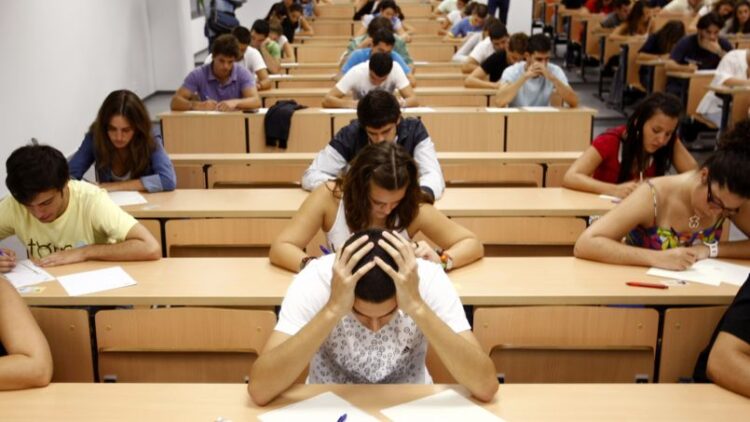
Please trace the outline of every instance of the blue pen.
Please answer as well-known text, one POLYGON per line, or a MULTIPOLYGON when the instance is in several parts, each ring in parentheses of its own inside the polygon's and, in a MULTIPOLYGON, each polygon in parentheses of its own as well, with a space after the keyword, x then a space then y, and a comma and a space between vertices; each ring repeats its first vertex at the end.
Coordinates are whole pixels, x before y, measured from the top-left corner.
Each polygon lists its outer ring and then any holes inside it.
POLYGON ((325 246, 321 245, 319 247, 322 253, 326 255, 331 254, 331 251, 326 248, 325 246))
POLYGON ((345 422, 347 418, 347 414, 345 412, 344 414, 340 416, 337 420, 337 422, 345 422))

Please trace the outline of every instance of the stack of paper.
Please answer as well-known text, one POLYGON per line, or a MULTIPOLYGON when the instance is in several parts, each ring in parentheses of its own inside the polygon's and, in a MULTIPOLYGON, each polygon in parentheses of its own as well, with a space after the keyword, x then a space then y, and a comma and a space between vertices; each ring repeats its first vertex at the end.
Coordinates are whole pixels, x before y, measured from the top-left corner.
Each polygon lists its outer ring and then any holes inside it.
POLYGON ((406 422, 423 421, 469 421, 473 422, 490 421, 496 422, 503 420, 451 389, 407 403, 389 408, 381 411, 386 417, 395 422, 402 421, 406 422))
POLYGON ((319 421, 332 422, 339 421, 345 415, 347 416, 343 419, 347 422, 362 421, 377 421, 377 419, 361 410, 330 391, 311 398, 288 406, 265 413, 259 416, 259 419, 264 422, 282 422, 303 420, 309 422, 319 421))
POLYGON ((741 286, 749 276, 750 268, 713 259, 706 259, 697 262, 689 269, 682 271, 673 271, 656 268, 652 268, 648 270, 647 274, 659 277, 663 277, 672 279, 690 281, 710 285, 717 286, 722 282, 726 282, 734 285, 741 286))
POLYGON ((114 203, 120 206, 137 205, 142 204, 146 204, 147 200, 137 191, 113 191, 108 193, 110 197, 114 203))
POLYGON ((18 261, 13 271, 3 274, 11 283, 15 288, 19 288, 44 282, 54 280, 54 277, 36 265, 29 259, 18 261))

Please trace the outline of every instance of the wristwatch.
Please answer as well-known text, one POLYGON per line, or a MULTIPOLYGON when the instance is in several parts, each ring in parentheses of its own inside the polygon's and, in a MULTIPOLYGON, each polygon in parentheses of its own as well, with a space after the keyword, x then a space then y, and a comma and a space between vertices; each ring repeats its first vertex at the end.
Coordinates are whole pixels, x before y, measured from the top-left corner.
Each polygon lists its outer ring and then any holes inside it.
POLYGON ((708 242, 703 242, 709 249, 709 256, 710 258, 714 258, 718 257, 718 241, 715 241, 710 243, 708 242))

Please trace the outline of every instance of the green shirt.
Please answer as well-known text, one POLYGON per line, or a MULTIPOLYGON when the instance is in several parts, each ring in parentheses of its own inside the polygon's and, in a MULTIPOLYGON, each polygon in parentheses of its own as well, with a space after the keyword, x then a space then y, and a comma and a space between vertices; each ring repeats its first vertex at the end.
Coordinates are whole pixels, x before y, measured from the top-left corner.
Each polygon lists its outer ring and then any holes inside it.
POLYGON ((277 42, 273 41, 269 41, 266 48, 270 55, 276 59, 280 59, 281 57, 281 48, 277 42))

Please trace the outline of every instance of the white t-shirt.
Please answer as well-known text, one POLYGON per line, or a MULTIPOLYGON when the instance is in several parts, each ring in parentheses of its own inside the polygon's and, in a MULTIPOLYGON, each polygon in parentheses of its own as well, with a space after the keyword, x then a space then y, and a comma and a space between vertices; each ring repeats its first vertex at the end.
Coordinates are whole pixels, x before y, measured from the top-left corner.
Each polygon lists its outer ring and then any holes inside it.
MULTIPOLYGON (((692 13, 694 10, 690 6, 688 0, 672 0, 669 4, 665 5, 662 10, 666 12, 673 12, 692 13)), ((699 1, 697 6, 701 6, 705 3, 713 3, 710 1, 699 1)), ((696 10, 700 10, 700 7, 696 7, 698 8, 696 10)))
MULTIPOLYGON (((722 86, 725 81, 731 78, 746 80, 748 79, 747 75, 748 65, 746 57, 748 50, 744 49, 738 49, 726 53, 717 67, 712 81, 710 86, 722 86)), ((713 91, 708 90, 697 107, 697 112, 704 115, 721 113, 722 109, 722 103, 721 99, 717 97, 713 91)))
MULTIPOLYGON (((425 359, 427 340, 411 318, 399 309, 389 322, 376 333, 365 327, 351 314, 342 318, 323 343, 311 361, 308 383, 430 383, 431 379, 425 368, 425 359)), ((330 254, 310 262, 294 279, 285 295, 275 330, 293 336, 315 317, 329 300, 333 261, 336 255, 330 254)), ((470 330, 461 302, 451 282, 440 265, 418 258, 419 289, 420 295, 433 312, 456 333, 470 330)))
POLYGON ((466 36, 464 41, 459 48, 452 58, 452 61, 457 62, 465 62, 472 51, 482 40, 482 32, 471 32, 466 36))
POLYGON ((376 88, 391 92, 397 89, 401 90, 409 86, 409 81, 400 66, 394 62, 392 69, 385 81, 379 85, 373 85, 369 75, 369 60, 352 67, 335 86, 341 92, 345 94, 351 92, 354 99, 358 100, 365 96, 368 92, 376 88))
POLYGON ((457 0, 443 0, 439 5, 437 8, 442 14, 447 14, 453 11, 457 10, 457 0))
POLYGON ((450 22, 451 26, 451 27, 463 19, 462 13, 463 12, 459 10, 455 10, 449 13, 448 13, 446 19, 450 22))
MULTIPOLYGON (((260 52, 252 47, 248 47, 244 56, 243 61, 244 65, 251 73, 255 74, 256 72, 267 68, 267 67, 260 52)), ((204 64, 209 64, 212 60, 212 54, 209 54, 204 61, 204 64)))
POLYGON ((486 37, 481 41, 474 47, 469 55, 470 58, 474 59, 477 63, 481 64, 491 55, 495 52, 494 47, 490 38, 491 37, 486 37))

